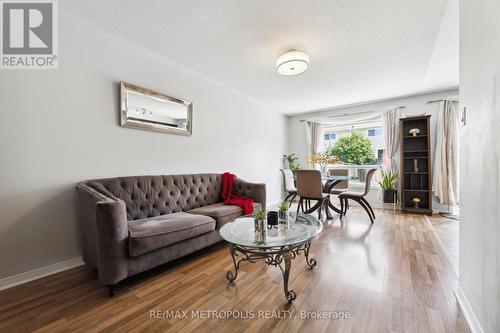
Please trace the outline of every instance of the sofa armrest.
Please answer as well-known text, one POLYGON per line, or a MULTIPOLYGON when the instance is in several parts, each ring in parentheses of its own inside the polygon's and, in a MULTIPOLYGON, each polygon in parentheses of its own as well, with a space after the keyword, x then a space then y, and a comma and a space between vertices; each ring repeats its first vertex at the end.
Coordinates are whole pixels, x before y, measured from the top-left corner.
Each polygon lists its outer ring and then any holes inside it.
POLYGON ((120 200, 116 201, 102 201, 97 203, 96 208, 96 222, 98 241, 98 267, 99 281, 104 285, 112 285, 124 279, 128 276, 128 224, 127 220, 126 207, 123 201, 120 200))
POLYGON ((263 211, 266 209, 266 183, 250 183, 236 177, 234 184, 234 189, 237 194, 243 196, 250 198, 255 202, 261 203, 263 211))
POLYGON ((80 242, 82 250, 82 255, 84 262, 93 267, 98 268, 98 245, 96 223, 96 206, 98 202, 105 201, 112 201, 112 199, 90 187, 83 181, 76 186, 77 198, 78 219, 80 235, 80 242))

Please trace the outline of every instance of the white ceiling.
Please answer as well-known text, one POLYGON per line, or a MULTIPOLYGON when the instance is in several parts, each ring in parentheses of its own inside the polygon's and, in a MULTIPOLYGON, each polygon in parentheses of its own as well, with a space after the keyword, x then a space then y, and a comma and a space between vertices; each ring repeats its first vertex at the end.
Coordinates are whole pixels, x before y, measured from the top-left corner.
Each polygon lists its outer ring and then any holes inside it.
POLYGON ((144 0, 140 1, 122 0, 66 0, 59 3, 63 11, 86 20, 104 30, 136 43, 237 90, 283 113, 292 114, 373 100, 383 99, 458 86, 458 0, 218 0, 144 0), (311 59, 309 70, 303 74, 291 77, 279 76, 275 70, 275 60, 280 55, 291 48, 307 52, 311 59))

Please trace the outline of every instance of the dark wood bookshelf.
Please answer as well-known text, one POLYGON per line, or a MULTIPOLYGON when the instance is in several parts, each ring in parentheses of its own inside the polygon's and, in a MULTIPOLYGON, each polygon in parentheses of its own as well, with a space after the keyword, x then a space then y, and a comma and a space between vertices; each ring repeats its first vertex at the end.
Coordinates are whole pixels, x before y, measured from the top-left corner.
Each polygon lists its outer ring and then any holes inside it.
POLYGON ((410 213, 416 213, 432 215, 432 187, 431 166, 430 159, 431 155, 430 138, 430 115, 426 116, 410 117, 400 119, 400 129, 401 137, 400 142, 401 164, 400 176, 401 182, 401 207, 403 212, 410 213), (416 136, 412 136, 409 132, 412 128, 418 128, 421 132, 416 136), (419 207, 416 208, 412 200, 417 196, 420 200, 419 207), (416 165, 418 170, 414 170, 416 165))
POLYGON ((405 135, 404 134, 403 139, 420 139, 428 137, 426 136, 428 135, 424 135, 420 134, 416 136, 410 135, 405 135))
POLYGON ((403 159, 428 159, 428 156, 421 156, 419 157, 403 157, 403 159))
POLYGON ((411 189, 406 189, 403 191, 410 192, 428 192, 428 190, 411 189))
MULTIPOLYGON (((429 151, 427 150, 408 150, 404 152, 406 153, 404 154, 417 153, 426 153, 429 151)), ((426 155, 425 157, 427 157, 426 155)))

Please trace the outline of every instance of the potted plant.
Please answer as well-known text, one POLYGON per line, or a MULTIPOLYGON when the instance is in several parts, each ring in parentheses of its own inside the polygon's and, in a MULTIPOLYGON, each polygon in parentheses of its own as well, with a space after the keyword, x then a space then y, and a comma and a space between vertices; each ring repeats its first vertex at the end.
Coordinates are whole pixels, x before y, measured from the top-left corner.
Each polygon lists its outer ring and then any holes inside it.
POLYGON ((282 220, 288 220, 288 212, 289 206, 287 202, 285 200, 278 205, 279 211, 279 219, 282 220))
POLYGON ((287 162, 290 169, 293 173, 295 176, 296 171, 299 170, 300 170, 300 165, 297 163, 298 157, 296 157, 294 153, 290 154, 284 154, 283 157, 283 162, 287 162))
POLYGON ((394 203, 394 199, 397 192, 396 187, 396 183, 399 178, 399 174, 394 171, 390 168, 387 170, 381 169, 381 178, 378 182, 383 191, 383 203, 394 203))
POLYGON ((255 213, 254 214, 255 235, 255 241, 259 243, 265 242, 266 238, 266 228, 265 223, 267 215, 266 211, 259 211, 255 213))
POLYGON ((327 167, 330 165, 338 163, 340 160, 339 158, 335 156, 328 153, 322 153, 320 154, 313 154, 309 157, 307 159, 308 162, 312 164, 319 164, 321 173, 323 177, 327 177, 327 167))
POLYGON ((264 231, 265 227, 265 223, 267 215, 266 211, 258 211, 254 213, 254 217, 255 231, 264 231))

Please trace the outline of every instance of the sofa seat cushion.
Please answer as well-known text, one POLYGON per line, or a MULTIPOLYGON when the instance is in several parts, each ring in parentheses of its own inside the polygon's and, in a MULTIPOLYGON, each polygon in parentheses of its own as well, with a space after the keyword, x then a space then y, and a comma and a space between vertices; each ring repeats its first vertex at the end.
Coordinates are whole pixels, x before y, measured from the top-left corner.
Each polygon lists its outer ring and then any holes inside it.
MULTIPOLYGON (((209 205, 201 207, 188 211, 188 213, 207 216, 211 217, 215 219, 217 224, 217 229, 218 229, 228 222, 231 222, 242 215, 242 210, 239 206, 233 205, 226 205, 223 203, 217 203, 215 204, 209 205)), ((254 211, 258 211, 261 210, 261 204, 254 202, 254 211)))
POLYGON ((189 239, 214 230, 216 223, 214 219, 208 216, 199 215, 182 212, 170 214, 149 218, 131 221, 128 222, 129 242, 129 256, 135 257, 143 254, 184 240, 189 239))

